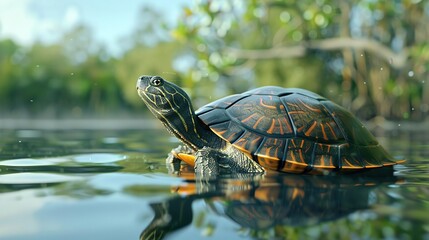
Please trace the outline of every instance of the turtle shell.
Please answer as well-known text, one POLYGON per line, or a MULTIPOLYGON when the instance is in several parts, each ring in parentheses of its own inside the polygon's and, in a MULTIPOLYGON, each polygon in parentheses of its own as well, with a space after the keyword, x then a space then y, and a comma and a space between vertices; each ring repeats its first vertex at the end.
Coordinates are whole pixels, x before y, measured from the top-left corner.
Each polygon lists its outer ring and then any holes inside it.
POLYGON ((389 155, 360 121, 355 118, 352 114, 340 106, 312 92, 302 89, 274 87, 261 87, 241 94, 233 95, 220 99, 205 106, 196 111, 197 116, 216 134, 252 158, 265 168, 278 171, 299 173, 313 171, 336 170, 346 171, 387 166, 398 163, 389 155))

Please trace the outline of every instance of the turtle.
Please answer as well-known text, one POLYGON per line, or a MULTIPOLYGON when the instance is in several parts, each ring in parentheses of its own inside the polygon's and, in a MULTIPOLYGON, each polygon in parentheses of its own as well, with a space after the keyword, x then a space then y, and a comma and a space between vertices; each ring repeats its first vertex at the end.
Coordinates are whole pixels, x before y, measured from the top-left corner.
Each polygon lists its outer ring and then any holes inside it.
POLYGON ((150 111, 163 123, 167 130, 179 139, 185 145, 172 150, 174 159, 180 159, 193 166, 198 176, 209 177, 224 174, 263 174, 269 171, 304 174, 327 174, 348 173, 393 166, 403 162, 392 157, 361 122, 346 109, 315 93, 304 89, 273 86, 264 86, 241 93, 225 97, 210 103, 194 111, 190 98, 183 89, 159 76, 142 75, 137 82, 137 92, 150 111))

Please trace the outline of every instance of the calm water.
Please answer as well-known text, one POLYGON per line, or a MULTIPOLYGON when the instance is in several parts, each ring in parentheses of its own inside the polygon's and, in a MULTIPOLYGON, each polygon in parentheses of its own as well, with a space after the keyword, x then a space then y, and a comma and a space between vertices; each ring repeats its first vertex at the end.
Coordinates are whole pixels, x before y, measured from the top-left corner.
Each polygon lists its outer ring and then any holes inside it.
POLYGON ((405 157, 409 162, 397 168, 396 177, 375 179, 359 178, 334 178, 290 175, 272 176, 256 180, 226 180, 208 183, 195 182, 188 173, 180 177, 168 175, 164 160, 169 150, 179 144, 162 129, 128 130, 71 130, 63 131, 22 129, 18 130, 0 130, 0 239, 44 239, 139 239, 141 235, 151 240, 163 236, 168 239, 429 239, 429 131, 391 131, 378 134, 378 139, 393 155, 405 157))

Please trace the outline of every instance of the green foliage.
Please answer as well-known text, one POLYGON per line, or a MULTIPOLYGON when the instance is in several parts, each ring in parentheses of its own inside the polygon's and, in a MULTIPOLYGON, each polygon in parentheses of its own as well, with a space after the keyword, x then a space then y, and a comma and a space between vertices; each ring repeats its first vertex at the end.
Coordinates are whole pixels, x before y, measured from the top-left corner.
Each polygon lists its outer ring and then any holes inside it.
POLYGON ((377 116, 396 119, 423 119, 428 114, 429 91, 426 83, 428 64, 426 44, 428 37, 428 15, 426 10, 429 6, 428 1, 343 1, 331 0, 290 2, 278 0, 252 1, 238 0, 234 1, 203 1, 192 8, 184 9, 181 22, 172 35, 179 40, 187 40, 189 48, 198 63, 198 68, 189 69, 194 81, 214 81, 221 85, 226 86, 234 92, 256 86, 273 84, 288 87, 304 87, 320 93, 349 108, 365 119, 377 116))
MULTIPOLYGON (((177 42, 165 42, 165 35, 156 26, 150 23, 142 23, 123 45, 127 49, 124 54, 117 58, 112 57, 103 47, 94 42, 91 29, 81 24, 65 34, 59 41, 52 44, 36 43, 28 48, 20 46, 8 39, 0 41, 0 111, 5 117, 16 116, 31 117, 35 116, 44 117, 65 117, 100 116, 117 116, 117 113, 127 113, 144 109, 135 91, 135 84, 138 77, 143 74, 160 74, 173 73, 172 64, 175 55, 181 48, 177 42), (147 42, 145 35, 152 35, 147 42)), ((156 14, 147 9, 142 9, 142 14, 156 14)), ((174 73, 169 79, 179 78, 174 73)), ((161 20, 158 25, 163 25, 161 20)))
POLYGON ((45 45, 39 43, 34 45, 29 49, 21 53, 18 52, 9 57, 8 61, 11 65, 10 75, 1 74, 2 82, 9 82, 10 86, 5 93, 1 95, 2 108, 6 111, 25 109, 30 110, 25 114, 36 115, 41 115, 46 114, 55 116, 59 116, 63 114, 81 116, 83 111, 94 111, 102 112, 102 107, 99 105, 105 105, 115 107, 115 103, 121 100, 118 89, 118 85, 113 76, 113 72, 109 61, 102 60, 99 53, 94 54, 90 53, 78 62, 76 56, 82 55, 77 51, 75 56, 70 56, 61 44, 45 45), (22 56, 16 56, 16 54, 22 54, 22 56))

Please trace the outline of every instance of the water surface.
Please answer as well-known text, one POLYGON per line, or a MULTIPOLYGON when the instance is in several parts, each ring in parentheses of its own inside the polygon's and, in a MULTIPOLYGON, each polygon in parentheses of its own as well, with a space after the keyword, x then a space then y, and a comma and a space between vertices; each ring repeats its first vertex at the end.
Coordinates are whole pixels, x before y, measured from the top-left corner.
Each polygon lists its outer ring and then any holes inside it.
POLYGON ((362 177, 338 178, 286 175, 276 175, 254 180, 225 180, 214 182, 195 182, 189 174, 178 176, 168 174, 164 161, 169 151, 180 143, 161 128, 134 130, 48 130, 18 129, 0 130, 0 202, 3 207, 0 213, 0 239, 38 239, 42 240, 65 239, 151 239, 297 239, 429 239, 429 131, 415 131, 397 130, 378 133, 378 139, 394 156, 408 158, 406 165, 396 167, 396 177, 375 179, 362 177))

